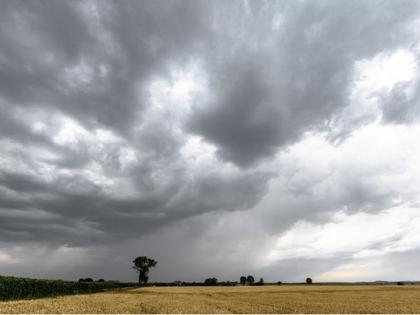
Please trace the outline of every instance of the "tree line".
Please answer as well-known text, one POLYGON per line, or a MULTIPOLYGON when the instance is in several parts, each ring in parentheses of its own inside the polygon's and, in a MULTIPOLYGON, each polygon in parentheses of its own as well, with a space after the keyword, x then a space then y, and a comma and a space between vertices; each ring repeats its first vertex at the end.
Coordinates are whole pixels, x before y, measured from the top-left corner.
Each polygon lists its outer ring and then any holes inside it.
MULTIPOLYGON (((133 267, 139 274, 138 281, 139 285, 145 285, 148 283, 149 275, 150 268, 157 266, 157 261, 153 259, 146 256, 138 256, 133 261, 133 267)), ((264 285, 264 279, 260 278, 258 282, 255 282, 255 276, 249 275, 247 276, 241 276, 239 280, 239 284, 244 285, 264 285)), ((204 279, 204 285, 214 286, 215 285, 219 285, 218 279, 214 277, 204 279)), ((223 285, 236 285, 236 282, 225 281, 227 282, 220 283, 223 285)), ((187 283, 180 281, 176 281, 172 284, 177 285, 182 285, 187 283)), ((312 279, 308 277, 305 282, 308 284, 312 284, 312 279)), ((189 283, 189 285, 197 285, 195 282, 193 283, 189 283)), ((281 285, 282 281, 278 281, 277 284, 281 285)))
MULTIPOLYGON (((146 286, 148 283, 150 269, 157 265, 157 261, 151 258, 144 256, 138 256, 133 261, 133 267, 139 274, 137 283, 127 283, 116 281, 106 281, 102 279, 95 280, 91 278, 81 278, 77 281, 50 280, 46 280, 23 278, 0 276, 0 300, 16 299, 32 297, 41 297, 71 294, 100 292, 106 289, 139 286, 146 286)), ((256 283, 253 275, 240 276, 239 283, 230 281, 220 282, 214 277, 207 278, 202 283, 187 283, 180 281, 176 281, 172 283, 155 283, 152 285, 212 285, 235 285, 239 284, 244 285, 264 285, 264 281, 262 277, 256 283)), ((305 283, 311 284, 313 279, 307 278, 305 283)))

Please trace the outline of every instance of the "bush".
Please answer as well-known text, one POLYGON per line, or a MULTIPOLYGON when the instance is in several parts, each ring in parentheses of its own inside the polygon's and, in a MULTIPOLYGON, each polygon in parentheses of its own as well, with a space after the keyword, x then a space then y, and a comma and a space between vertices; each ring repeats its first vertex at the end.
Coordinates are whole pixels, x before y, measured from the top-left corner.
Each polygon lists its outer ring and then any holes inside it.
POLYGON ((0 300, 4 300, 28 298, 34 298, 61 295, 98 292, 103 291, 106 289, 126 287, 132 287, 138 285, 135 283, 122 283, 110 281, 97 282, 89 281, 83 281, 86 279, 80 279, 79 282, 58 280, 45 280, 0 276, 0 300))
POLYGON ((259 278, 261 279, 256 283, 254 284, 257 285, 261 285, 259 286, 264 285, 264 281, 263 278, 259 278))
POLYGON ((217 285, 218 280, 216 279, 218 278, 207 278, 206 280, 205 278, 204 284, 207 285, 217 285))

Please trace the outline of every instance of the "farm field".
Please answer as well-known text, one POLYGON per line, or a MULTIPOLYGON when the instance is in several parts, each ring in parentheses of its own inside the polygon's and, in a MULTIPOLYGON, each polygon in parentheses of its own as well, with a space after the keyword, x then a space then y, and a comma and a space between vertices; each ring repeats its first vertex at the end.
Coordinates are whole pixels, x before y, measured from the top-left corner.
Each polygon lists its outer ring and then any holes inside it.
POLYGON ((27 300, 0 302, 0 313, 420 313, 420 286, 393 286, 371 285, 360 286, 342 285, 325 285, 297 286, 288 285, 278 286, 195 287, 157 287, 118 289, 100 293, 27 300))

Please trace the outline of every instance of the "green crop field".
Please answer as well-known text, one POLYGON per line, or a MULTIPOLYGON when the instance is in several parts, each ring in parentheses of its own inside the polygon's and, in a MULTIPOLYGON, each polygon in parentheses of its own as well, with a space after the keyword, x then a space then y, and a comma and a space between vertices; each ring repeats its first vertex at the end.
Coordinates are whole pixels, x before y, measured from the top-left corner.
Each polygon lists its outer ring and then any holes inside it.
POLYGON ((383 285, 366 285, 362 286, 342 285, 296 285, 268 286, 200 287, 158 287, 115 289, 100 293, 65 296, 37 299, 0 302, 0 313, 420 313, 420 286, 414 285, 401 286, 383 285))
POLYGON ((87 293, 100 292, 109 289, 133 287, 138 285, 135 283, 124 283, 113 281, 98 281, 94 282, 91 278, 91 281, 81 281, 77 282, 73 281, 53 280, 36 279, 0 276, 0 300, 6 300, 28 298, 35 298, 70 294, 87 293))

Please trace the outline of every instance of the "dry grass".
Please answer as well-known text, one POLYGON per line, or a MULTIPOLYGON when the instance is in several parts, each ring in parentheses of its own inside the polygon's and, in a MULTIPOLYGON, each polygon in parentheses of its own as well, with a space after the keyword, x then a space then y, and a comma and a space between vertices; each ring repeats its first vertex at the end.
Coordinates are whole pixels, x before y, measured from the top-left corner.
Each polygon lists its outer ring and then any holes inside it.
POLYGON ((420 313, 420 286, 321 286, 313 285, 309 286, 218 287, 153 287, 137 289, 124 289, 95 294, 68 296, 30 300, 0 302, 0 313, 420 313))

